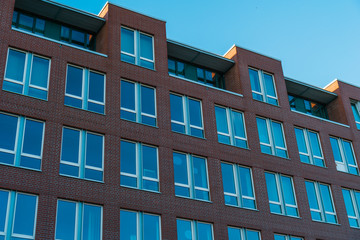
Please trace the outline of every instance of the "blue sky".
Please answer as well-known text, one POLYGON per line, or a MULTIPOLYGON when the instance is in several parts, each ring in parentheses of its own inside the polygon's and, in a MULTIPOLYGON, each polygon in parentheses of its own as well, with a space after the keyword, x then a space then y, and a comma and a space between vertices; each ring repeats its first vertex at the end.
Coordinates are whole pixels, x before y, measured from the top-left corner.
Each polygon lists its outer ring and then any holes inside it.
MULTIPOLYGON (((247 49, 281 60, 285 76, 293 78, 322 88, 336 78, 360 87, 360 0, 354 0, 221 0, 183 0, 179 1, 163 0, 111 0, 111 2, 123 7, 163 20, 167 22, 167 38, 174 40, 211 52, 222 55, 234 44, 247 49)), ((105 3, 105 0, 56 0, 56 1, 79 9, 97 14, 105 3)))

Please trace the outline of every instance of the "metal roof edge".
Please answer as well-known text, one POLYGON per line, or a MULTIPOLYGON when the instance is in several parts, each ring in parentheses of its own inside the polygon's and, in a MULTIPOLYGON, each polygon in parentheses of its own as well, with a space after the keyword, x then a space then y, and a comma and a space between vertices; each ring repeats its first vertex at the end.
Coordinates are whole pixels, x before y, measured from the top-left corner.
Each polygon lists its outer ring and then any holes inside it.
POLYGON ((284 79, 298 84, 304 85, 304 86, 312 88, 316 90, 321 91, 328 94, 336 96, 339 96, 335 93, 331 92, 319 87, 303 82, 302 82, 298 80, 287 77, 284 77, 284 79))

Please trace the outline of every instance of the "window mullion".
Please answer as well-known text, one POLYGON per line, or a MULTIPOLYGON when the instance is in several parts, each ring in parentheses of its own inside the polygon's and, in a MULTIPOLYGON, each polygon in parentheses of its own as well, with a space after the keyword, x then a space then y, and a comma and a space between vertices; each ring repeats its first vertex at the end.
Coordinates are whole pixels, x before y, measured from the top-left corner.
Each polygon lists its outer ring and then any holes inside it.
POLYGON ((14 149, 15 154, 14 165, 15 166, 20 166, 22 148, 24 139, 25 122, 25 118, 23 117, 18 117, 18 120, 16 137, 14 149))
POLYGON ((241 182, 241 178, 239 168, 240 167, 235 164, 232 165, 232 166, 234 174, 235 187, 236 195, 238 198, 238 206, 243 207, 243 200, 242 191, 240 186, 241 182))
POLYGON ((8 200, 7 219, 7 223, 5 220, 6 224, 5 229, 6 236, 5 234, 5 239, 11 239, 11 236, 13 232, 14 215, 15 213, 16 207, 15 205, 17 196, 17 192, 13 191, 9 191, 8 200))
POLYGON ((134 45, 135 57, 135 63, 136 65, 140 65, 140 32, 138 31, 134 31, 134 43, 135 47, 134 45))
POLYGON ((83 213, 84 203, 79 202, 77 203, 76 204, 76 226, 75 230, 76 238, 75 240, 81 240, 82 238, 82 233, 83 217, 83 213))
POLYGON ((340 152, 343 163, 345 167, 346 172, 349 173, 349 168, 348 163, 344 150, 345 149, 344 146, 343 140, 339 138, 337 138, 337 140, 339 147, 340 152))
POLYGON ((136 226, 137 238, 135 239, 139 240, 143 240, 143 235, 141 230, 143 229, 143 214, 142 212, 138 212, 136 213, 137 219, 137 228, 136 226))
POLYGON ((231 145, 235 145, 235 141, 234 137, 235 137, 233 122, 232 120, 233 118, 232 110, 228 108, 226 108, 226 115, 229 134, 230 139, 230 143, 231 145))
POLYGON ((88 108, 88 104, 89 88, 89 83, 90 73, 89 69, 83 69, 83 79, 82 84, 83 82, 83 87, 82 91, 83 99, 82 108, 87 110, 88 108))
POLYGON ((33 54, 31 53, 26 53, 24 74, 23 77, 23 85, 24 83, 23 93, 24 95, 28 95, 30 80, 31 71, 33 62, 33 54))
POLYGON ((141 85, 137 83, 134 83, 135 97, 135 106, 136 118, 136 122, 142 123, 141 122, 141 91, 141 85))
POLYGON ((358 223, 359 225, 360 223, 360 210, 355 197, 355 191, 353 190, 348 191, 350 192, 350 195, 353 207, 354 207, 354 209, 356 220, 358 223))
POLYGON ((191 198, 195 198, 195 193, 194 178, 193 173, 194 175, 193 168, 193 156, 189 154, 186 154, 188 169, 187 168, 188 172, 189 185, 190 189, 189 188, 190 196, 191 198))
POLYGON ((275 174, 276 181, 276 185, 278 192, 279 201, 280 205, 282 211, 281 212, 286 215, 287 214, 286 211, 285 203, 284 198, 284 194, 282 190, 282 185, 281 174, 275 174))
POLYGON ((267 102, 266 99, 264 87, 263 82, 263 74, 261 70, 256 71, 258 72, 258 75, 260 87, 261 92, 260 94, 262 95, 264 103, 265 102, 267 102))
POLYGON ((80 130, 80 135, 79 148, 79 156, 78 160, 79 168, 79 176, 80 178, 84 178, 85 173, 86 157, 86 150, 87 136, 87 132, 83 130, 80 130))
POLYGON ((137 187, 141 189, 143 189, 143 176, 142 172, 143 166, 143 153, 142 151, 143 147, 141 143, 136 143, 136 174, 138 181, 137 187))
POLYGON ((322 221, 326 221, 326 217, 324 207, 323 207, 324 205, 323 198, 321 194, 320 187, 320 183, 316 182, 314 182, 314 185, 316 194, 319 207, 320 213, 321 213, 322 221))
POLYGON ((267 130, 268 132, 269 140, 271 148, 272 154, 272 155, 276 155, 274 140, 274 136, 271 123, 273 122, 269 119, 266 119, 267 130))
POLYGON ((313 152, 308 131, 307 129, 302 129, 304 136, 306 146, 309 156, 311 165, 312 164, 316 163, 314 161, 313 152))
POLYGON ((182 96, 183 108, 183 112, 185 128, 185 132, 186 134, 190 134, 190 122, 189 105, 189 100, 186 96, 182 96))

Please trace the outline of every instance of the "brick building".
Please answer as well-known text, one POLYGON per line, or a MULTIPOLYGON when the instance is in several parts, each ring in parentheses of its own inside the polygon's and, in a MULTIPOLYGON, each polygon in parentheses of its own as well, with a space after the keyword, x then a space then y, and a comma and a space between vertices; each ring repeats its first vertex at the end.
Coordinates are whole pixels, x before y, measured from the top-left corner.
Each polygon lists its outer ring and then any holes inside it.
POLYGON ((300 240, 360 240, 360 181, 357 160, 360 156, 360 88, 335 79, 324 90, 283 76, 281 61, 235 46, 222 57, 166 38, 165 22, 107 3, 97 16, 47 0, 3 0, 0 13, 0 239, 109 239, 150 240, 163 239, 300 240))

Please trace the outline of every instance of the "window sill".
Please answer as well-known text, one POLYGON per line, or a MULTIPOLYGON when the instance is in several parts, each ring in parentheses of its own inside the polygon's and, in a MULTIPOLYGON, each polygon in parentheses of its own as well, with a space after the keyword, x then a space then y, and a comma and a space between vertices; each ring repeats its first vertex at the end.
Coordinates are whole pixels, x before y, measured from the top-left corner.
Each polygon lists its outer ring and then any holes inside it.
MULTIPOLYGON (((141 69, 145 69, 150 70, 154 72, 157 72, 155 68, 153 69, 141 66, 141 65, 134 64, 129 62, 124 61, 120 59, 121 62, 124 63, 128 64, 132 66, 140 67, 141 69)), ((155 61, 154 64, 155 66, 155 61)))
POLYGON ((142 189, 134 187, 123 185, 120 184, 120 186, 128 189, 138 190, 140 191, 149 192, 157 194, 161 194, 161 193, 160 191, 156 191, 144 189, 142 189))
POLYGON ((138 122, 126 119, 124 119, 120 117, 120 119, 127 122, 139 124, 145 126, 151 127, 156 129, 160 129, 158 128, 160 127, 151 125, 138 122))
POLYGON ((301 221, 302 217, 298 216, 292 216, 283 214, 270 212, 272 214, 278 216, 289 217, 295 219, 300 219, 301 221))
POLYGON ((227 90, 220 88, 219 88, 202 83, 189 79, 182 77, 171 74, 168 75, 171 77, 172 77, 186 81, 197 84, 201 86, 207 87, 213 89, 228 93, 236 96, 243 97, 243 95, 238 93, 237 93, 227 90))
POLYGON ((87 181, 98 183, 102 184, 106 184, 104 183, 106 182, 102 181, 95 180, 83 178, 71 176, 72 175, 58 174, 63 177, 75 179, 87 181))
POLYGON ((28 170, 37 172, 42 173, 42 171, 40 168, 39 170, 37 169, 29 168, 21 166, 17 166, 9 164, 4 163, 0 163, 0 165, 11 167, 15 168, 28 170))
POLYGON ((337 170, 337 172, 344 173, 348 175, 353 176, 359 177, 359 175, 354 174, 347 172, 337 170))
POLYGON ((349 128, 351 127, 345 124, 340 123, 326 119, 319 117, 303 113, 295 110, 291 110, 292 112, 300 114, 306 116, 317 119, 323 121, 335 124, 341 126, 348 128, 349 128))
POLYGON ((46 99, 42 99, 40 98, 34 97, 27 95, 14 92, 2 89, 4 92, 10 93, 22 96, 28 97, 34 99, 40 100, 46 102, 48 102, 48 99, 44 100, 46 99))
POLYGON ((211 203, 212 205, 213 202, 209 200, 195 199, 196 198, 187 197, 176 195, 175 196, 179 198, 186 199, 190 200, 203 202, 207 203, 211 203))
POLYGON ((291 161, 291 159, 287 157, 285 158, 286 157, 281 157, 279 156, 266 153, 261 152, 261 153, 266 155, 275 157, 280 158, 282 159, 291 161))
POLYGON ((318 223, 328 224, 337 226, 341 226, 341 224, 337 223, 332 223, 321 221, 316 220, 312 220, 313 222, 318 223))
POLYGON ((63 42, 57 40, 42 36, 23 30, 12 27, 12 30, 27 34, 33 36, 50 41, 56 43, 60 44, 61 47, 62 45, 70 47, 87 52, 101 56, 105 57, 109 57, 105 54, 94 51, 79 47, 63 42))
POLYGON ((104 114, 88 110, 81 108, 76 107, 69 105, 64 104, 64 106, 74 109, 81 110, 87 112, 96 114, 100 116, 106 116, 105 112, 104 114))
POLYGON ((172 130, 173 133, 179 134, 191 137, 198 139, 206 140, 206 138, 204 137, 199 137, 191 135, 188 134, 175 131, 172 130))
POLYGON ((324 167, 313 164, 300 161, 301 163, 306 165, 315 167, 323 169, 328 169, 327 165, 326 167, 325 165, 324 167))
POLYGON ((240 147, 233 145, 220 142, 218 142, 219 144, 227 146, 233 147, 237 149, 241 149, 249 151, 251 151, 251 149, 247 147, 247 148, 240 147))
POLYGON ((277 107, 277 108, 281 108, 281 106, 279 105, 270 104, 270 103, 262 101, 252 98, 254 101, 266 104, 270 106, 277 107))
POLYGON ((256 209, 249 208, 232 205, 226 204, 224 205, 228 207, 233 207, 234 208, 248 210, 258 212, 260 212, 260 210, 256 209))

